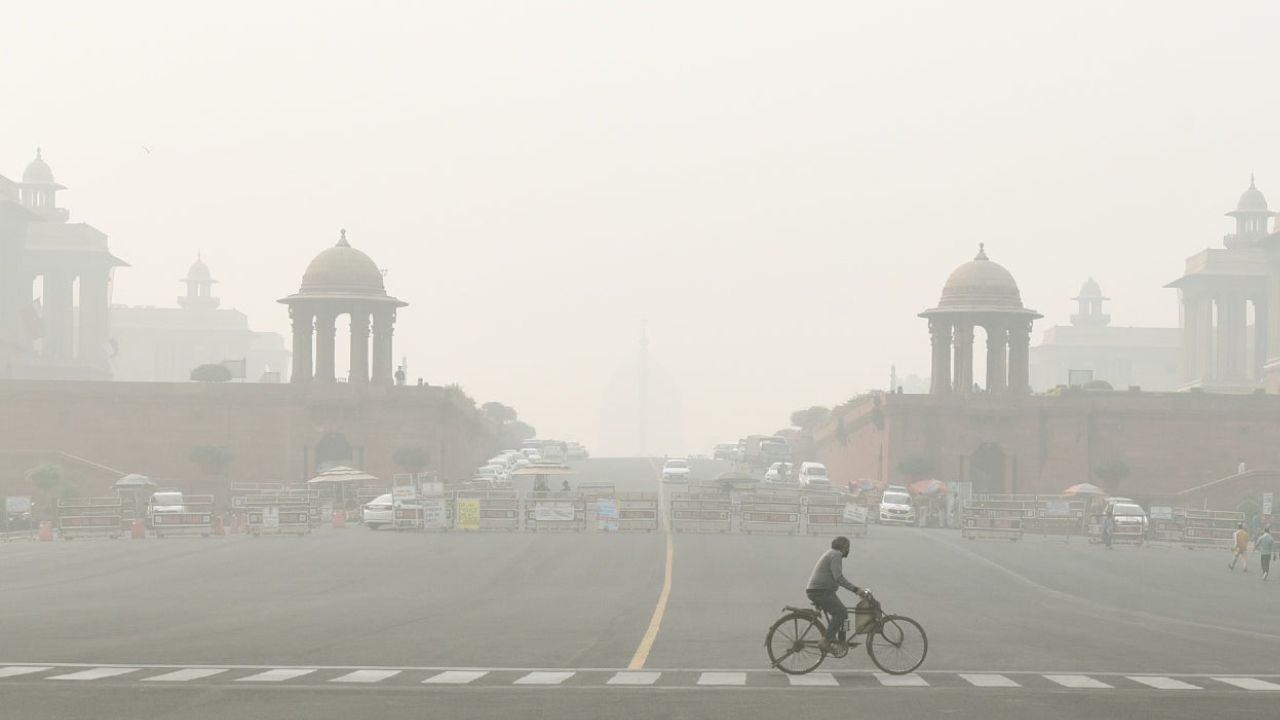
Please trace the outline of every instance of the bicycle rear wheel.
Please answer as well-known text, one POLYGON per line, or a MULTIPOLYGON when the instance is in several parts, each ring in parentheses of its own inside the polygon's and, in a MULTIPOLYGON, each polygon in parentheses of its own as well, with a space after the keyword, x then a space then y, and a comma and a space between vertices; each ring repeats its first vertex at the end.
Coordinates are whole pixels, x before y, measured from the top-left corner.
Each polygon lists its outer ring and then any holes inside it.
POLYGON ((918 622, 904 616, 885 616, 878 625, 872 628, 867 640, 867 651, 874 664, 884 672, 895 675, 900 675, 913 672, 922 664, 927 654, 928 644, 926 634, 918 622))
POLYGON ((791 675, 801 675, 812 671, 820 665, 825 657, 825 653, 817 646, 826 631, 823 625, 816 617, 801 613, 789 613, 783 616, 770 627, 766 637, 766 647, 771 666, 791 675))

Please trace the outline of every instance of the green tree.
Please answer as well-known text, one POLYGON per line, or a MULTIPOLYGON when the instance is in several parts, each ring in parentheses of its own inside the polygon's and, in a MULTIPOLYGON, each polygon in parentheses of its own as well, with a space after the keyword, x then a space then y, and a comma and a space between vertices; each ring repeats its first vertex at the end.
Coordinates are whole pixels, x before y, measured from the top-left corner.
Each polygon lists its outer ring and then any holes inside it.
POLYGON ((203 364, 192 370, 190 374, 190 380, 200 382, 229 382, 232 378, 231 370, 220 364, 203 364))
POLYGON ((808 408, 791 412, 790 419, 792 426, 799 428, 805 432, 810 432, 826 419, 830 414, 830 409, 824 406, 812 406, 808 408))
POLYGON ((42 516, 52 518, 57 498, 73 496, 77 484, 76 480, 65 473, 60 465, 52 463, 44 463, 31 469, 26 473, 26 477, 38 491, 42 501, 37 505, 43 509, 42 516))
POLYGON ((1130 469, 1126 462, 1119 459, 1115 459, 1099 465, 1095 470, 1095 475, 1102 481, 1109 491, 1117 491, 1123 480, 1130 474, 1130 469))
POLYGON ((212 474, 222 474, 234 458, 234 454, 228 447, 215 445, 198 445, 192 447, 188 459, 206 472, 212 474))
POLYGON ((933 473, 935 469, 935 462, 930 458, 923 455, 912 455, 899 460, 896 466, 899 472, 913 479, 922 479, 933 473))
POLYGON ((502 403, 490 401, 483 404, 480 408, 481 412, 488 418, 495 423, 501 426, 509 422, 514 422, 518 419, 518 415, 515 409, 502 403))
POLYGON ((420 446, 403 446, 396 449, 393 454, 393 460, 398 467, 409 473, 419 473, 425 470, 429 464, 431 456, 429 451, 425 448, 420 446))

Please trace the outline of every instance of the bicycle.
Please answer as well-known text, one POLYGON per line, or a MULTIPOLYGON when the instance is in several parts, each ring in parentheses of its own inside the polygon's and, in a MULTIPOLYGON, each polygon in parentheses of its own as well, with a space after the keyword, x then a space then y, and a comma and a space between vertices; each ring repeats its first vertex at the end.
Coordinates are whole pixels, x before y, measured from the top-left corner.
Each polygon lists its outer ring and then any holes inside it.
POLYGON ((867 653, 876 667, 888 674, 903 675, 915 671, 924 661, 928 648, 927 636, 919 622, 904 616, 886 614, 878 600, 868 591, 856 608, 849 608, 848 618, 830 652, 822 651, 818 642, 825 636, 826 626, 831 622, 829 614, 817 608, 784 607, 784 614, 768 630, 765 643, 771 666, 791 675, 802 675, 817 669, 829 654, 837 658, 844 658, 853 646, 846 642, 865 634, 867 653))

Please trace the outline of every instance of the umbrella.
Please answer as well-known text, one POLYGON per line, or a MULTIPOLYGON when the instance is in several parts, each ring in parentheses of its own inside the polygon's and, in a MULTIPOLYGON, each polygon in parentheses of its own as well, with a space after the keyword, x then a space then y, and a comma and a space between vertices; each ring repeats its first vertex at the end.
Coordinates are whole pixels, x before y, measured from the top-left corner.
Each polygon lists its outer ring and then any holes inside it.
POLYGON ((362 482, 373 481, 379 479, 361 470, 345 466, 337 466, 322 472, 315 477, 307 481, 308 484, 319 483, 352 482, 358 481, 362 482))
POLYGON ((1106 493, 1097 486, 1089 483, 1083 483, 1070 486, 1061 493, 1065 497, 1083 496, 1087 495, 1102 496, 1106 493))
POLYGON ((908 489, 911 494, 922 495, 945 494, 947 490, 945 483, 936 479, 918 480, 908 485, 908 489))
POLYGON ((566 465, 533 463, 527 466, 519 468, 510 473, 511 476, 541 476, 564 475, 576 475, 578 473, 566 465))
POLYGON ((127 474, 118 479, 113 487, 118 488, 132 488, 155 487, 156 483, 146 476, 138 474, 127 474))

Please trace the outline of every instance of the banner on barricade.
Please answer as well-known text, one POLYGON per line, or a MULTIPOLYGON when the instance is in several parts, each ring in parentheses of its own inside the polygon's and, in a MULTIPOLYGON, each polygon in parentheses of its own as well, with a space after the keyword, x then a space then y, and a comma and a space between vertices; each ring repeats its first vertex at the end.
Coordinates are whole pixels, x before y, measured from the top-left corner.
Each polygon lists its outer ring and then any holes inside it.
POLYGON ((275 529, 279 528, 279 506, 266 506, 262 508, 262 527, 265 528, 275 529))
POLYGON ((574 502, 552 501, 545 501, 541 500, 536 502, 534 510, 534 519, 538 522, 573 522, 576 517, 574 502))
POLYGON ((1149 520, 1173 520, 1173 508, 1168 506, 1152 506, 1150 509, 1149 520))
POLYGON ((599 530, 615 532, 619 529, 618 523, 619 519, 619 511, 617 501, 611 498, 601 498, 597 500, 597 506, 596 511, 599 530))
POLYGON ((1263 509, 1261 514, 1265 515, 1271 515, 1273 507, 1273 492, 1267 492, 1263 494, 1262 505, 1263 509))
POLYGON ((447 527, 448 519, 446 503, 443 498, 428 498, 421 502, 422 509, 423 527, 426 529, 441 529, 447 527))
POLYGON ((1070 501, 1065 500, 1050 500, 1045 503, 1044 510, 1045 517, 1070 517, 1072 513, 1070 501))
POLYGON ((444 492, 444 484, 440 481, 427 481, 422 483, 422 494, 425 496, 441 496, 444 492))
POLYGON ((857 524, 865 524, 867 521, 867 507, 853 504, 845 504, 843 512, 843 517, 846 521, 857 524))
POLYGON ((456 528, 464 530, 479 530, 481 526, 480 523, 480 500, 477 498, 459 498, 456 502, 456 528))

